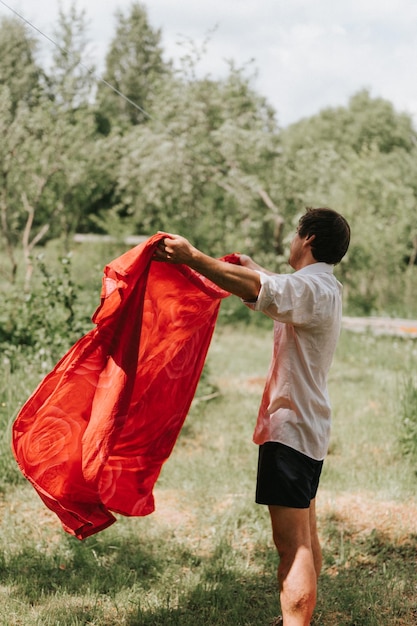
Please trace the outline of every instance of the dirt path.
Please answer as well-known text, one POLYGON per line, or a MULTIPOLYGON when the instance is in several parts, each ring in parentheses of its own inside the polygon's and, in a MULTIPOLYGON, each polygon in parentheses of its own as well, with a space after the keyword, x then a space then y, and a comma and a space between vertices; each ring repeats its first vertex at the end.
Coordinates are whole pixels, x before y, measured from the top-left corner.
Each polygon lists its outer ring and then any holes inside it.
MULTIPOLYGON (((366 492, 336 495, 322 488, 317 496, 317 507, 319 520, 323 520, 330 515, 336 519, 338 523, 352 534, 369 534, 376 530, 392 542, 399 543, 407 540, 412 535, 417 535, 417 502, 406 502, 379 500, 375 500, 373 495, 366 492)), ((161 490, 156 487, 157 507, 154 516, 156 522, 175 530, 187 528, 187 532, 191 533, 196 514, 194 508, 188 506, 187 502, 180 490, 161 490)), ((233 502, 233 493, 225 503, 225 507, 231 506, 233 502)))
POLYGON ((375 530, 382 533, 389 539, 396 542, 404 541, 412 535, 417 535, 417 503, 412 502, 404 503, 396 501, 381 501, 373 499, 371 494, 362 493, 344 494, 335 496, 323 489, 318 493, 317 501, 319 518, 331 514, 337 517, 338 521, 344 525, 353 533, 370 533, 375 530))
POLYGON ((343 317, 342 323, 343 328, 355 332, 363 332, 370 331, 377 335, 386 335, 417 338, 417 320, 412 320, 397 318, 365 317, 343 317))

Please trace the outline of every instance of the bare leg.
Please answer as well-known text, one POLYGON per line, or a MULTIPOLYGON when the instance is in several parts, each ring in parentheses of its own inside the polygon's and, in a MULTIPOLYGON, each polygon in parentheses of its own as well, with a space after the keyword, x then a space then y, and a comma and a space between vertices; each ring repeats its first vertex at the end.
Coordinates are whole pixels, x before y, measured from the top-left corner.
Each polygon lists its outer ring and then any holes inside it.
POLYGON ((316 574, 318 580, 321 571, 322 565, 322 551, 318 535, 317 527, 316 512, 316 503, 314 498, 311 502, 309 511, 310 513, 309 519, 310 523, 310 534, 314 563, 316 574))
POLYGON ((309 626, 316 602, 318 573, 321 567, 321 552, 317 535, 315 520, 315 509, 299 509, 277 506, 269 506, 274 542, 278 551, 280 559, 278 570, 278 579, 281 605, 284 626, 309 626), (312 541, 312 530, 315 538, 312 541))

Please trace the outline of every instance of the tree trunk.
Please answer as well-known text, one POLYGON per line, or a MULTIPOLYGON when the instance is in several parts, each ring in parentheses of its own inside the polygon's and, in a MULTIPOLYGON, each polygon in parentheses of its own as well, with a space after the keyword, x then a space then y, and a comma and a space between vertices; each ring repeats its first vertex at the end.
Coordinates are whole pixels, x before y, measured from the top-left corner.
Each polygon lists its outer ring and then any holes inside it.
POLYGON ((412 267, 417 264, 417 235, 415 235, 412 241, 413 247, 409 260, 409 264, 408 262, 409 267, 412 267))
POLYGON ((7 219, 7 204, 4 198, 3 200, 2 198, 0 206, 0 220, 3 237, 5 241, 7 255, 10 261, 11 267, 11 272, 10 279, 13 285, 16 279, 17 269, 17 263, 15 257, 13 244, 9 227, 7 219))
POLYGON ((281 255, 284 253, 283 238, 283 232, 285 221, 279 213, 278 207, 274 204, 272 200, 266 191, 262 189, 259 190, 259 195, 266 205, 271 211, 274 222, 273 241, 274 249, 277 255, 281 255))
POLYGON ((30 235, 34 219, 35 209, 30 203, 25 192, 22 193, 22 199, 24 207, 28 214, 28 215, 22 237, 22 242, 23 252, 26 270, 25 273, 25 280, 24 287, 25 291, 29 290, 33 269, 32 251, 34 247, 44 236, 50 227, 49 223, 43 225, 35 237, 30 241, 30 235))

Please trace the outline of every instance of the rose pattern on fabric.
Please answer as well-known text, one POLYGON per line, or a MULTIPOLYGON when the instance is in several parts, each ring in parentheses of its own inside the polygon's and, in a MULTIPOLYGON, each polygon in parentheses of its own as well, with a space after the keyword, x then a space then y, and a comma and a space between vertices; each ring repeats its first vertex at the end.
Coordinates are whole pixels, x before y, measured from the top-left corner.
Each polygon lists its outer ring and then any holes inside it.
POLYGON ((37 480, 45 471, 49 471, 53 467, 59 465, 63 466, 73 457, 79 447, 79 443, 81 430, 81 426, 77 421, 73 420, 56 407, 50 406, 47 414, 39 421, 28 430, 28 435, 24 442, 23 452, 25 456, 27 464, 31 469, 33 478, 37 480))

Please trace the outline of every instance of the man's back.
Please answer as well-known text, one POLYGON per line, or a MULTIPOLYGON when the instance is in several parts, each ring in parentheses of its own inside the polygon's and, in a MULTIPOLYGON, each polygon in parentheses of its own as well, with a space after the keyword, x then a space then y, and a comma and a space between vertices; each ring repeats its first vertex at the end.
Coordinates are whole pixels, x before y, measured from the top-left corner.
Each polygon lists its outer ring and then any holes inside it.
POLYGON ((262 311, 274 319, 274 346, 272 359, 254 433, 254 440, 258 445, 272 440, 283 443, 315 459, 323 459, 327 451, 330 434, 331 409, 327 389, 327 379, 340 331, 342 308, 342 287, 333 274, 332 266, 322 263, 314 263, 291 275, 261 275, 262 286, 257 302, 250 307, 262 311))

